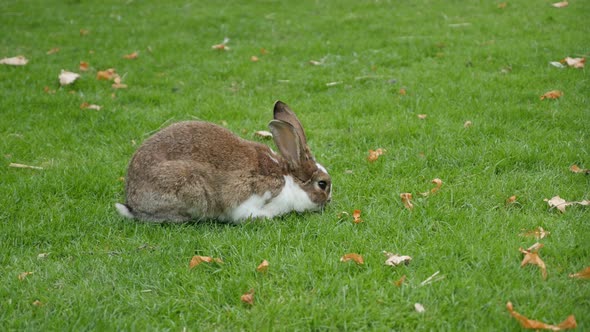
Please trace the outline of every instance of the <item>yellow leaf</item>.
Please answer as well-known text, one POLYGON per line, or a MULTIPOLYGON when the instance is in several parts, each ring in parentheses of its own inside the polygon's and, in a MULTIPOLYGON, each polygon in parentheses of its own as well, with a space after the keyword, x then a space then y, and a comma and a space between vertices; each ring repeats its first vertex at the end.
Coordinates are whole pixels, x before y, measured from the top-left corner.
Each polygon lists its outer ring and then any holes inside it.
POLYGON ((368 158, 367 158, 369 162, 374 162, 382 155, 387 151, 381 148, 377 148, 376 150, 369 150, 369 154, 368 158))
POLYGON ((138 52, 134 51, 136 52, 133 52, 129 54, 123 56, 124 59, 137 59, 138 57, 138 52))
POLYGON ((398 287, 402 287, 401 286, 404 282, 406 278, 406 275, 403 275, 401 278, 394 282, 394 285, 398 287))
POLYGON ((355 224, 362 223, 363 221, 361 218, 361 210, 357 210, 359 209, 355 210, 354 210, 352 215, 353 217, 353 221, 355 224))

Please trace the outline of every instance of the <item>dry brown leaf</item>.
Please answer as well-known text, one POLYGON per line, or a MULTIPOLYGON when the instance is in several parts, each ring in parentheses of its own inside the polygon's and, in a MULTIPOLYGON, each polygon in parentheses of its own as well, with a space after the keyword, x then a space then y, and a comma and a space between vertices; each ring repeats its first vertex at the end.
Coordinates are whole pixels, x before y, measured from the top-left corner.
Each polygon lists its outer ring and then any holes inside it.
POLYGON ((355 210, 354 210, 352 215, 353 217, 353 222, 356 224, 362 223, 364 221, 361 218, 361 210, 357 210, 359 209, 355 210))
POLYGON ((218 44, 212 46, 212 49, 224 51, 229 51, 231 47, 227 46, 227 42, 228 43, 230 39, 226 37, 224 39, 222 43, 218 44))
POLYGON ((544 245, 539 243, 535 243, 534 245, 525 250, 519 247, 519 251, 525 255, 521 263, 521 267, 522 267, 528 264, 531 264, 539 266, 543 279, 547 278, 546 266, 538 254, 538 250, 541 249, 544 245))
POLYGON ((89 104, 88 102, 85 102, 80 105, 80 109, 89 109, 99 111, 101 108, 101 106, 93 104, 89 104))
POLYGON ((250 57, 250 61, 253 62, 258 62, 259 60, 259 58, 258 57, 253 55, 253 56, 250 57))
POLYGON ((0 64, 10 65, 15 66, 23 66, 27 64, 29 60, 27 59, 23 56, 15 56, 17 57, 6 58, 0 59, 0 64))
POLYGON ((560 1, 562 2, 557 2, 552 4, 553 7, 558 8, 563 8, 568 6, 569 5, 568 1, 560 1))
POLYGON ((405 282, 406 276, 407 275, 403 275, 401 278, 394 282, 394 285, 398 287, 402 287, 400 286, 405 282))
POLYGON ((127 85, 122 83, 122 81, 121 77, 117 76, 113 79, 114 84, 113 82, 112 87, 115 89, 124 89, 128 87, 127 85))
POLYGON ((472 126, 472 124, 473 126, 472 121, 466 120, 468 121, 465 121, 463 126, 465 127, 463 128, 468 128, 472 126))
POLYGON ((48 55, 54 54, 60 51, 60 48, 54 47, 56 48, 53 48, 46 52, 47 56, 48 55))
POLYGON ((580 166, 574 164, 570 167, 570 171, 574 173, 579 173, 590 174, 590 169, 583 169, 579 167, 580 166))
POLYGON ((515 203, 517 198, 516 195, 514 195, 510 196, 507 200, 506 198, 506 205, 510 205, 515 203))
POLYGON ((499 3, 497 7, 500 9, 502 9, 506 8, 507 4, 507 2, 501 2, 503 3, 499 3))
POLYGON ((431 190, 427 192, 421 193, 422 196, 427 196, 431 194, 435 194, 442 186, 442 180, 438 178, 436 178, 432 180, 431 183, 435 184, 435 187, 431 189, 431 190))
POLYGON ((562 91, 558 90, 552 90, 550 91, 549 91, 540 96, 541 101, 542 100, 547 99, 557 99, 562 97, 564 93, 562 91))
POLYGON ((382 155, 387 151, 381 148, 377 148, 376 150, 369 150, 369 154, 368 158, 367 158, 369 162, 374 162, 382 155))
POLYGON ((407 95, 407 90, 403 88, 402 88, 398 91, 399 95, 407 95))
POLYGON ((51 89, 47 86, 44 87, 44 92, 50 94, 55 94, 56 91, 52 89, 51 89))
POLYGON ((251 290, 247 293, 243 294, 240 298, 242 302, 249 305, 253 305, 254 303, 254 289, 249 289, 251 290))
POLYGON ((43 306, 43 303, 41 301, 37 300, 36 299, 33 303, 32 301, 32 305, 40 307, 41 306, 43 306))
POLYGON ((570 278, 589 279, 590 279, 590 266, 588 267, 587 267, 583 270, 577 273, 571 274, 569 276, 570 278))
POLYGON ((261 55, 265 55, 269 54, 269 51, 267 49, 263 48, 260 49, 260 53, 261 55))
POLYGON ((91 32, 87 29, 81 29, 79 30, 80 36, 85 36, 89 34, 91 32))
POLYGON ((256 136, 262 138, 272 138, 273 136, 271 132, 262 130, 261 131, 257 131, 253 134, 256 136))
POLYGON ((75 82, 80 76, 80 75, 76 73, 63 70, 61 70, 61 72, 59 76, 59 81, 61 86, 63 86, 71 84, 75 82))
POLYGON ((33 274, 33 272, 23 272, 19 274, 18 277, 19 280, 22 281, 28 276, 33 274))
POLYGON ((545 231, 542 227, 538 227, 537 229, 525 232, 520 234, 521 236, 528 237, 535 237, 537 240, 542 239, 549 235, 551 233, 547 231, 545 231))
POLYGON ((584 68, 585 62, 585 58, 575 58, 567 57, 561 60, 569 66, 575 68, 584 68))
POLYGON ((189 264, 189 268, 191 269, 204 262, 209 263, 218 263, 220 264, 224 262, 219 258, 214 258, 207 256, 202 256, 196 255, 194 256, 193 256, 189 264))
POLYGON ((136 51, 134 52, 133 52, 129 54, 123 56, 124 59, 137 59, 138 57, 138 52, 136 51))
POLYGON ((427 114, 418 114, 417 117, 422 120, 426 119, 427 118, 427 114))
POLYGON ((118 76, 115 69, 113 68, 109 68, 109 69, 102 71, 98 71, 97 74, 97 80, 111 80, 118 76))
POLYGON ((358 254, 354 253, 348 253, 350 254, 346 254, 340 258, 340 261, 343 262, 353 261, 358 264, 364 264, 364 260, 362 256, 358 254))
POLYGON ((88 71, 89 67, 89 63, 84 61, 80 61, 79 68, 80 71, 88 71))
POLYGON ((412 210, 414 207, 411 201, 412 199, 412 194, 410 193, 402 193, 401 192, 400 197, 404 205, 407 209, 412 210))
POLYGON ((566 208, 567 207, 571 205, 576 205, 589 206, 590 204, 590 200, 586 200, 569 202, 563 199, 559 196, 557 195, 550 199, 544 199, 548 204, 550 208, 557 208, 560 212, 564 213, 566 208))
POLYGON ((506 306, 511 315, 520 323, 523 328, 528 329, 545 329, 555 331, 559 331, 567 329, 573 329, 577 327, 574 315, 570 315, 563 322, 556 326, 547 324, 542 322, 529 319, 514 310, 511 302, 507 302, 506 306))
POLYGON ((401 264, 405 264, 405 265, 409 264, 412 259, 412 257, 408 256, 404 256, 387 252, 383 252, 387 257, 386 262, 385 260, 385 265, 393 266, 397 266, 401 264))
POLYGON ((263 260, 258 266, 256 269, 259 273, 260 272, 264 273, 268 271, 269 266, 269 262, 267 260, 263 260))

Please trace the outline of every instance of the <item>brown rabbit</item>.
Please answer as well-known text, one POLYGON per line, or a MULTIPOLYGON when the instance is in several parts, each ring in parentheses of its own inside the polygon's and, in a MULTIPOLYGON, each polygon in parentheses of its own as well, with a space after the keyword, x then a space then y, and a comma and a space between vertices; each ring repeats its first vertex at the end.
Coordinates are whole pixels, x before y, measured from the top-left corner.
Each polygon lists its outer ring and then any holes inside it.
POLYGON ((126 178, 127 204, 116 203, 116 207, 121 216, 156 222, 181 222, 193 220, 214 219, 237 223, 249 218, 269 218, 293 211, 319 210, 331 200, 331 179, 325 168, 316 162, 307 145, 303 128, 296 116, 284 102, 277 101, 274 106, 274 119, 268 124, 280 155, 265 145, 240 138, 224 128, 208 122, 190 121, 176 123, 155 134, 144 142, 131 159, 126 178))

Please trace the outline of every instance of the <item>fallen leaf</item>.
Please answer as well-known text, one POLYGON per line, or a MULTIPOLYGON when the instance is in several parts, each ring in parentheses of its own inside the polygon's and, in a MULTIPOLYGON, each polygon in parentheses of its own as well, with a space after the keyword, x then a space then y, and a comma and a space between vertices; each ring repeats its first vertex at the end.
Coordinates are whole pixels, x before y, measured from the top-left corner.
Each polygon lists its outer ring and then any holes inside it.
POLYGON ((263 260, 261 264, 260 263, 256 269, 259 273, 260 272, 264 273, 268 271, 269 266, 269 262, 267 260, 263 260))
POLYGON ((557 99, 563 96, 563 92, 559 90, 554 90, 547 92, 539 97, 541 100, 548 99, 557 99))
POLYGON ((53 48, 46 52, 47 56, 48 55, 54 54, 60 51, 60 48, 54 47, 56 48, 53 48))
POLYGON ((251 55, 250 61, 253 62, 258 62, 259 60, 259 58, 258 57, 253 55, 252 57, 251 55))
POLYGON ((23 272, 19 274, 18 277, 19 280, 22 281, 28 276, 33 274, 33 272, 23 272))
POLYGON ((340 258, 340 261, 343 262, 353 261, 358 264, 364 264, 364 260, 362 256, 358 254, 354 253, 348 253, 350 254, 346 254, 340 258))
POLYGON ((228 43, 230 39, 226 37, 223 41, 222 43, 218 44, 212 46, 212 49, 225 51, 229 51, 231 47, 227 46, 227 42, 228 43))
POLYGON ((386 152, 387 151, 381 148, 377 148, 376 150, 369 150, 369 154, 368 159, 369 162, 375 162, 378 158, 386 152))
POLYGON ((418 114, 417 116, 418 118, 423 120, 427 118, 427 114, 418 114))
POLYGON ((36 299, 33 303, 32 301, 32 305, 40 307, 41 306, 43 306, 43 303, 41 301, 37 300, 36 299))
POLYGON ((554 331, 558 331, 568 329, 573 329, 577 327, 574 315, 570 315, 563 322, 556 326, 547 324, 542 322, 529 319, 514 310, 511 302, 507 302, 506 306, 511 315, 520 323, 523 328, 528 329, 545 329, 554 331))
POLYGON ((470 120, 466 121, 465 121, 463 126, 465 127, 463 128, 468 128, 472 126, 472 124, 473 126, 472 121, 468 121, 470 120))
POLYGON ((517 198, 516 195, 514 195, 510 196, 507 200, 506 198, 506 205, 510 205, 515 203, 517 198))
POLYGON ((405 282, 406 276, 407 275, 403 275, 401 278, 394 282, 394 285, 398 287, 402 287, 400 286, 405 282))
POLYGON ((316 66, 324 65, 323 64, 323 62, 314 60, 310 60, 309 63, 310 64, 316 66))
POLYGON ((44 92, 50 94, 55 94, 56 91, 52 89, 51 89, 47 86, 44 87, 44 92))
POLYGON ((49 253, 41 253, 37 255, 37 259, 44 259, 48 257, 49 255, 49 253))
POLYGON ((122 79, 118 76, 116 76, 113 80, 114 83, 112 85, 113 88, 118 89, 124 89, 128 87, 127 85, 122 83, 122 79))
POLYGON ((579 167, 580 166, 574 164, 570 167, 570 171, 574 173, 581 173, 590 174, 590 169, 583 169, 579 167))
POLYGON ((89 34, 90 32, 89 30, 85 29, 81 29, 79 30, 80 36, 85 36, 89 34))
POLYGON ((587 267, 583 270, 577 273, 571 274, 569 276, 570 278, 589 279, 590 279, 590 266, 588 267, 587 267))
POLYGON ((97 80, 111 80, 118 76, 118 75, 115 70, 116 69, 110 68, 109 69, 102 71, 98 71, 97 74, 97 80))
POLYGON ((263 48, 260 49, 260 53, 261 55, 265 55, 269 54, 269 51, 267 49, 263 48))
POLYGON ((525 255, 521 263, 521 267, 522 267, 528 264, 531 264, 539 266, 543 279, 547 278, 546 266, 538 254, 538 250, 541 249, 544 245, 539 243, 535 243, 534 245, 525 250, 519 247, 519 251, 525 255))
POLYGON ((585 62, 585 58, 575 58, 567 57, 562 60, 569 66, 575 68, 584 68, 585 62))
POLYGON ((507 5, 507 2, 501 2, 503 3, 499 3, 497 7, 500 9, 505 9, 507 5))
POLYGON ((6 58, 0 59, 0 64, 10 65, 15 66, 23 66, 27 64, 29 60, 27 59, 23 56, 15 56, 17 57, 6 58))
POLYGON ((404 256, 387 252, 383 252, 387 257, 386 262, 385 260, 385 265, 393 266, 397 266, 403 263, 405 265, 409 264, 412 259, 412 257, 408 256, 404 256))
POLYGON ((355 210, 354 210, 352 215, 353 217, 353 222, 356 224, 362 223, 364 221, 361 218, 361 210, 357 210, 359 209, 355 210))
POLYGON ((412 199, 412 194, 410 193, 402 193, 401 192, 400 197, 404 205, 407 209, 412 210, 414 207, 411 201, 412 199))
POLYGON ((88 71, 89 67, 89 63, 84 61, 80 61, 79 68, 80 71, 88 71))
POLYGON ((537 229, 525 232, 520 234, 521 236, 528 237, 535 237, 537 240, 542 239, 546 237, 551 233, 547 231, 546 231, 541 227, 539 226, 537 229))
POLYGON ((569 202, 563 199, 559 196, 554 196, 553 198, 549 199, 544 199, 548 204, 550 208, 557 208, 560 212, 564 213, 566 208, 567 207, 571 205, 579 205, 586 206, 590 205, 590 200, 577 201, 569 202))
POLYGON ((101 108, 101 106, 93 104, 89 104, 88 102, 85 102, 80 105, 80 109, 89 109, 99 111, 101 108))
POLYGON ((342 84, 344 82, 338 81, 334 81, 336 82, 329 82, 325 84, 327 85, 325 86, 330 87, 342 84))
POLYGON ((431 190, 427 192, 421 193, 422 196, 427 196, 431 194, 435 194, 442 186, 442 180, 438 178, 435 178, 430 182, 435 184, 435 187, 431 189, 431 190))
POLYGON ((560 1, 562 2, 557 2, 552 4, 553 7, 558 8, 563 8, 568 6, 569 5, 568 1, 560 1))
POLYGON ((63 70, 61 70, 61 72, 59 76, 59 81, 61 86, 63 86, 71 84, 77 80, 80 76, 80 75, 76 73, 63 70))
POLYGON ((10 162, 9 167, 18 168, 32 169, 39 170, 43 170, 43 167, 36 166, 32 166, 23 164, 15 163, 11 163, 10 162))
POLYGON ((253 305, 254 303, 254 289, 249 289, 251 290, 247 293, 243 294, 240 298, 242 302, 249 305, 253 305))
POLYGON ((414 307, 416 311, 416 312, 420 313, 424 313, 425 311, 425 309, 423 305, 419 303, 415 303, 414 306, 414 307))
POLYGON ((133 52, 129 54, 123 56, 124 59, 137 59, 138 57, 138 52, 136 51, 134 52, 133 52))
POLYGON ((407 93, 406 89, 402 88, 400 90, 399 88, 398 94, 404 96, 402 95, 407 95, 407 93))
POLYGON ((189 267, 191 269, 204 262, 208 263, 212 263, 214 262, 220 264, 224 262, 219 258, 211 258, 213 257, 194 255, 196 256, 193 256, 190 262, 189 267))
POLYGON ((273 136, 271 132, 262 130, 261 131, 257 131, 253 134, 256 136, 262 138, 272 138, 273 136))

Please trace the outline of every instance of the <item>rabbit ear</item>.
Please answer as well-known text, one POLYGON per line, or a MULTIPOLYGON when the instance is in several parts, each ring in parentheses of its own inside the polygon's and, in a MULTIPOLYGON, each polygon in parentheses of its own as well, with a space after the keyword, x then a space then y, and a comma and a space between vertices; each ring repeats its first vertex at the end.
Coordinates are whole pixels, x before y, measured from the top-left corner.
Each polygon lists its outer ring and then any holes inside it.
POLYGON ((288 123, 292 125, 295 129, 300 139, 303 146, 306 146, 306 139, 304 131, 302 126, 300 122, 294 113, 290 109, 286 104, 281 101, 276 101, 274 108, 274 119, 283 121, 288 123))
POLYGON ((300 163, 305 155, 304 147, 295 127, 287 122, 279 120, 272 120, 269 124, 269 128, 273 135, 273 139, 281 154, 287 161, 292 168, 295 169, 299 168, 300 163))

